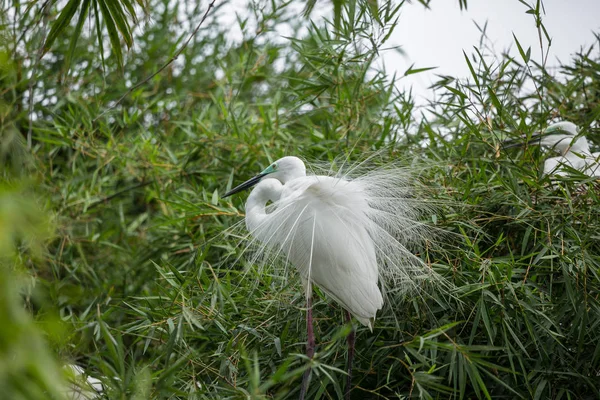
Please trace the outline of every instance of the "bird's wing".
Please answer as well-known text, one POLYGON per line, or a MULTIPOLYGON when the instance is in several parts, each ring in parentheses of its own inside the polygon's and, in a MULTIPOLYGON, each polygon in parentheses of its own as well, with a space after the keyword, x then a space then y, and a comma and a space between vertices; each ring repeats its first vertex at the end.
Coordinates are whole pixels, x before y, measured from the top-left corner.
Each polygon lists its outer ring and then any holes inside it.
POLYGON ((588 171, 590 176, 596 177, 600 177, 600 152, 596 152, 591 154, 591 157, 588 164, 588 171))
POLYGON ((544 173, 561 176, 566 176, 566 171, 562 166, 568 166, 585 174, 592 177, 596 176, 600 176, 600 166, 593 154, 582 155, 580 154, 568 153, 566 156, 548 158, 544 164, 544 173))
POLYGON ((368 204, 358 184, 338 178, 319 176, 306 176, 286 183, 280 199, 274 206, 268 221, 257 228, 267 232, 253 232, 254 236, 265 238, 268 232, 275 232, 265 245, 275 250, 297 268, 302 279, 316 284, 355 316, 362 323, 370 327, 377 311, 384 303, 378 284, 378 272, 375 245, 368 231, 368 226, 371 222, 367 215, 368 204))
POLYGON ((549 158, 544 161, 544 174, 551 175, 557 175, 562 176, 566 173, 561 169, 561 165, 568 164, 567 160, 562 156, 554 157, 549 158))

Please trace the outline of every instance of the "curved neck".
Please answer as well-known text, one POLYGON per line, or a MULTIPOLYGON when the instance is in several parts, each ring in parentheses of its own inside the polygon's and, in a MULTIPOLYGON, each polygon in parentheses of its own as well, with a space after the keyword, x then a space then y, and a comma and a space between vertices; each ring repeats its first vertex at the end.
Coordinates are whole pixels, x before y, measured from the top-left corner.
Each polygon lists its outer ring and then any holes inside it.
POLYGON ((249 196, 246 203, 246 218, 245 218, 247 229, 261 240, 259 233, 257 231, 269 216, 266 212, 265 208, 268 201, 277 202, 280 198, 283 187, 282 183, 276 179, 267 178, 262 180, 252 191, 249 196))

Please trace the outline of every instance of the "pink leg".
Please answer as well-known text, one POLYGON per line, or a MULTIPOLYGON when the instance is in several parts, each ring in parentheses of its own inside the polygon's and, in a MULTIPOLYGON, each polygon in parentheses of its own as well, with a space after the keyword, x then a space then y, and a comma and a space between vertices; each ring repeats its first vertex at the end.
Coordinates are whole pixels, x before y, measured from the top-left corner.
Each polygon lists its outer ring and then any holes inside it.
MULTIPOLYGON (((315 349, 315 340, 313 328, 312 309, 312 303, 311 298, 307 298, 307 338, 306 353, 308 357, 312 359, 314 355, 315 349)), ((303 378, 300 395, 300 400, 304 400, 307 391, 310 378, 311 369, 310 368, 305 371, 303 378)))
MULTIPOLYGON (((348 348, 348 359, 347 374, 348 372, 347 378, 345 394, 345 399, 350 400, 350 395, 352 376, 352 371, 353 361, 355 349, 355 332, 353 328, 347 338, 348 348)), ((349 312, 345 310, 346 323, 351 324, 351 320, 352 318, 349 312)))

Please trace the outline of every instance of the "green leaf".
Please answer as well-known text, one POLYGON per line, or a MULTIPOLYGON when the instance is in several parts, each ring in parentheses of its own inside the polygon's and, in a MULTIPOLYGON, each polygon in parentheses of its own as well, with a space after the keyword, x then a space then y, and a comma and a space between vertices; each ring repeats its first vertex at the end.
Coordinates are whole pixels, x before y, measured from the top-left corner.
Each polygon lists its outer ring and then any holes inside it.
POLYGON ((103 18, 109 34, 109 38, 111 42, 112 51, 116 58, 119 66, 123 68, 123 59, 120 41, 115 22, 112 17, 105 1, 103 0, 96 0, 101 10, 103 18))
POLYGON ((81 1, 82 0, 70 0, 60 14, 57 20, 53 24, 51 29, 47 36, 44 44, 43 51, 42 55, 46 53, 50 48, 56 39, 64 30, 68 26, 78 7, 81 1))
POLYGON ((463 53, 465 60, 466 61, 471 74, 475 82, 477 87, 480 88, 480 85, 478 77, 467 54, 463 51, 463 53))
POLYGON ((125 13, 121 4, 119 0, 104 0, 108 9, 109 9, 112 17, 127 46, 131 47, 133 43, 131 32, 125 13))
POLYGON ((127 10, 129 15, 133 20, 135 22, 137 22, 137 18, 134 7, 130 0, 121 0, 122 4, 124 5, 127 10))
POLYGON ((70 42, 68 56, 66 64, 67 64, 67 71, 72 60, 75 52, 77 42, 81 34, 84 23, 87 16, 90 4, 90 0, 83 0, 77 24, 76 26, 70 42))
POLYGON ((96 32, 98 43, 100 56, 102 61, 103 70, 105 70, 105 63, 103 41, 102 27, 100 19, 100 13, 98 9, 98 0, 93 0, 94 12, 95 20, 96 32))
POLYGON ((468 96, 459 90, 446 85, 443 87, 445 88, 454 94, 464 99, 468 98, 468 96))
POLYGON ((523 48, 517 38, 513 32, 513 37, 516 43, 520 54, 523 60, 526 64, 529 62, 531 53, 531 48, 529 47, 526 53, 523 49, 523 48))
POLYGON ((406 76, 414 74, 423 72, 434 69, 439 68, 437 67, 431 67, 419 68, 415 68, 413 69, 414 64, 413 64, 405 71, 404 76, 406 76))

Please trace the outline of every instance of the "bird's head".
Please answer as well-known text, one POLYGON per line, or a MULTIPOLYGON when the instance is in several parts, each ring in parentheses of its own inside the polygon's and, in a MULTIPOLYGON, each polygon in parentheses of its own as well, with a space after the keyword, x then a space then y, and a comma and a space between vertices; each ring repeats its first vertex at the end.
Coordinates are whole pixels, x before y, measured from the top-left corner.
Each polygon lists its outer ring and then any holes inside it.
POLYGON ((283 184, 293 179, 307 175, 306 174, 306 169, 303 161, 296 157, 292 156, 286 156, 272 163, 259 174, 245 182, 237 186, 225 194, 223 197, 227 197, 241 191, 252 187, 262 180, 263 178, 267 177, 279 180, 283 184))
POLYGON ((284 184, 289 181, 296 178, 301 177, 306 175, 306 170, 304 162, 298 158, 293 156, 286 156, 274 162, 261 173, 267 175, 271 178, 277 179, 284 184))
POLYGON ((566 121, 562 121, 549 126, 542 132, 536 135, 536 139, 540 145, 547 147, 563 155, 564 155, 571 150, 576 152, 586 139, 582 137, 578 138, 574 141, 577 135, 579 130, 577 126, 571 122, 566 121))
MULTIPOLYGON (((530 144, 539 145, 549 148, 563 155, 570 151, 581 152, 588 150, 587 140, 583 136, 577 137, 579 129, 573 122, 563 121, 548 126, 544 131, 534 133, 530 139, 530 144)), ((520 146, 524 143, 510 140, 503 148, 507 148, 520 146)), ((526 137, 521 138, 526 139, 526 137)))

